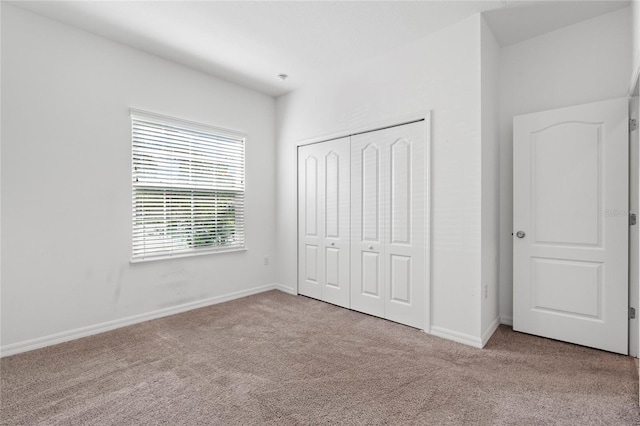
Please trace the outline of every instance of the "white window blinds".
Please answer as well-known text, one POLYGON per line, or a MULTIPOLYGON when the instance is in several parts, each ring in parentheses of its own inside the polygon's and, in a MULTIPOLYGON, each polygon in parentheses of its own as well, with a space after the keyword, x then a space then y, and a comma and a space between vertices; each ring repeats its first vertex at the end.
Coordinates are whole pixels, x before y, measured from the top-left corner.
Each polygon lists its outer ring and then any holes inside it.
POLYGON ((205 252, 243 249, 245 245, 244 214, 245 139, 243 135, 178 120, 132 111, 132 176, 133 198, 133 238, 132 261, 180 255, 199 254, 205 252))

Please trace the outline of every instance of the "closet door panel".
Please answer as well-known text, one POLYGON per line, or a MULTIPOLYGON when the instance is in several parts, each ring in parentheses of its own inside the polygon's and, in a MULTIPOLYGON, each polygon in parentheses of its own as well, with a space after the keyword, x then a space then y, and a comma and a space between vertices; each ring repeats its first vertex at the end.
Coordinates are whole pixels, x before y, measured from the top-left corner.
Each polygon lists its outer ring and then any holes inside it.
POLYGON ((381 268, 380 259, 380 254, 378 253, 366 251, 361 251, 361 271, 360 290, 359 288, 360 294, 374 297, 378 299, 381 297, 380 272, 381 268))
POLYGON ((350 236, 350 138, 343 138, 336 140, 318 144, 323 156, 323 242, 324 252, 323 261, 325 279, 322 286, 322 300, 344 307, 350 307, 350 254, 349 250, 350 236))
POLYGON ((376 144, 368 143, 360 152, 361 162, 361 183, 360 188, 362 205, 360 217, 361 221, 362 233, 361 240, 365 242, 380 243, 380 215, 382 195, 380 189, 380 176, 381 172, 380 157, 380 149, 376 144))
POLYGON ((368 314, 384 317, 383 281, 382 242, 382 229, 383 199, 381 147, 376 141, 376 133, 368 133, 351 137, 351 173, 352 203, 351 226, 352 231, 351 246, 352 257, 351 282, 351 308, 368 314))
POLYGON ((385 296, 385 318, 419 328, 424 328, 426 319, 425 306, 425 254, 425 190, 426 173, 425 128, 424 123, 420 122, 396 127, 384 130, 385 156, 384 178, 387 197, 384 216, 386 219, 384 257, 385 281, 387 285, 385 296))
POLYGON ((390 159, 389 163, 390 207, 389 213, 390 227, 390 236, 389 240, 391 243, 406 244, 410 244, 411 238, 411 150, 411 144, 406 138, 402 137, 394 141, 389 149, 390 159))
POLYGON ((313 146, 299 147, 298 158, 298 198, 299 202, 298 221, 299 256, 298 271, 298 292, 303 295, 321 299, 321 286, 323 269, 321 255, 322 249, 320 233, 321 227, 321 190, 320 186, 321 182, 321 157, 319 157, 317 148, 313 146))

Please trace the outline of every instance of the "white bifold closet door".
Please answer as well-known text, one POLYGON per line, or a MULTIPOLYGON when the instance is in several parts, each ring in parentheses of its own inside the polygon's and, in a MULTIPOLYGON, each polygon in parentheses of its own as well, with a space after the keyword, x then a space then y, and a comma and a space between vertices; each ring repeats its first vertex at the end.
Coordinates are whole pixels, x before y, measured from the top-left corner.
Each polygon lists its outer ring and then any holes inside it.
POLYGON ((350 141, 348 137, 331 141, 300 147, 298 153, 298 200, 299 280, 298 293, 344 307, 350 307, 349 275, 350 271, 350 188, 349 184, 350 164, 350 141))
POLYGON ((426 321, 425 299, 426 245, 425 205, 426 191, 426 133, 424 121, 352 136, 351 144, 351 309, 423 329, 426 321))

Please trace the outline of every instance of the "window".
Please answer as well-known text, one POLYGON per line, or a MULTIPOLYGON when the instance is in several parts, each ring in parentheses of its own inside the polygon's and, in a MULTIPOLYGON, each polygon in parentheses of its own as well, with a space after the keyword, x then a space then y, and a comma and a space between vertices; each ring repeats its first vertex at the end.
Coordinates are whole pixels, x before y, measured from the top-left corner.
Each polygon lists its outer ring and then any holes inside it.
POLYGON ((132 177, 133 199, 133 228, 132 261, 243 249, 245 245, 244 216, 244 135, 237 133, 138 111, 132 111, 132 177))

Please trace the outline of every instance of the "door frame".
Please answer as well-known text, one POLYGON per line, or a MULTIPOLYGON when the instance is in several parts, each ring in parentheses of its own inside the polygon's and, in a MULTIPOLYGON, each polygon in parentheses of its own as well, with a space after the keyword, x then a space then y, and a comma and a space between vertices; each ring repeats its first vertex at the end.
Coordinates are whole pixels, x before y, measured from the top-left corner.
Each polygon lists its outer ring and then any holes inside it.
MULTIPOLYGON (((638 194, 630 194, 629 207, 633 207, 631 204, 634 196, 640 201, 640 131, 636 131, 634 136, 633 132, 629 132, 630 158, 630 167, 629 171, 630 179, 637 179, 636 182, 638 190, 638 194), (635 161, 631 158, 634 153, 632 147, 635 142, 636 156, 635 161)), ((640 96, 640 54, 635 59, 629 91, 629 117, 640 121, 640 101, 638 97, 640 96)), ((636 313, 636 319, 640 311, 640 261, 629 258, 629 285, 630 303, 637 304, 636 313), (631 298, 635 293, 635 301, 631 298), (635 268, 634 274, 632 268, 635 268), (632 261, 636 262, 634 265, 632 261)), ((640 355, 640 325, 632 328, 630 323, 629 349, 630 355, 634 349, 636 358, 640 355)), ((640 239, 640 223, 634 228, 630 227, 629 243, 630 241, 629 253, 631 254, 633 249, 640 250, 640 247, 631 247, 633 233, 636 232, 636 238, 640 239)), ((640 365, 637 358, 636 363, 638 376, 640 377, 640 365)), ((640 211, 631 211, 640 217, 640 211)), ((630 182, 629 189, 633 188, 632 182, 630 182)), ((637 241, 635 239, 635 245, 640 245, 637 241)), ((640 403, 640 391, 639 393, 639 405, 640 403)))
POLYGON ((296 278, 295 294, 298 295, 299 277, 299 219, 298 176, 300 171, 298 167, 299 161, 299 148, 305 146, 353 136, 362 133, 367 133, 417 122, 424 122, 425 150, 425 165, 427 169, 425 173, 425 213, 424 217, 425 233, 425 274, 424 278, 425 286, 425 332, 431 334, 431 246, 431 173, 432 169, 431 158, 431 140, 432 134, 431 109, 412 113, 370 121, 362 125, 326 135, 302 140, 296 143, 296 189, 295 193, 296 217, 296 238, 295 242, 296 254, 295 274, 296 278))
MULTIPOLYGON (((629 226, 629 307, 636 309, 636 319, 629 319, 629 337, 628 341, 629 351, 629 355, 638 358, 640 355, 640 326, 638 317, 640 309, 640 290, 639 286, 640 268, 638 257, 640 231, 637 226, 629 226)), ((629 132, 629 213, 639 214, 637 206, 640 195, 640 180, 638 180, 640 164, 639 143, 638 130, 629 132)), ((636 88, 635 95, 632 94, 629 98, 629 118, 638 120, 639 116, 638 93, 636 88)))
MULTIPOLYGON (((640 308, 640 262, 632 256, 640 250, 638 239, 640 239, 640 224, 629 227, 629 306, 636 308, 636 320, 630 320, 629 327, 629 356, 640 357, 640 308)), ((629 190, 629 212, 640 216, 640 211, 633 211, 638 204, 640 197, 640 131, 629 131, 629 190), (639 192, 633 193, 634 188, 639 192)), ((629 117, 640 121, 640 102, 638 98, 640 94, 640 62, 634 71, 629 89, 629 117)), ((640 368, 638 371, 640 376, 640 368)))

